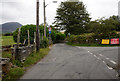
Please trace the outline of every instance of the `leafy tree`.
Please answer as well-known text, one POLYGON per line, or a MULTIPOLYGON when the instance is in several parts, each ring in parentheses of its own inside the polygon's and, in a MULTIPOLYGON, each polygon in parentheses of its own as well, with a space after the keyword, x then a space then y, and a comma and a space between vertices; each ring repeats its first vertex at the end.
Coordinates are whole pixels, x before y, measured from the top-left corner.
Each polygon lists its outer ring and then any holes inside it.
POLYGON ((88 25, 87 23, 86 32, 89 33, 100 33, 100 26, 101 26, 99 22, 95 21, 91 21, 88 25))
POLYGON ((108 19, 113 21, 110 23, 113 24, 115 26, 115 30, 118 31, 120 31, 120 22, 118 16, 112 15, 114 16, 112 16, 108 19))
POLYGON ((76 1, 78 2, 68 2, 72 0, 69 0, 65 2, 61 2, 61 4, 57 10, 57 16, 55 18, 55 22, 54 22, 56 29, 62 30, 66 30, 67 33, 75 34, 75 35, 84 33, 86 28, 86 24, 90 21, 89 15, 84 4, 78 0, 76 1))

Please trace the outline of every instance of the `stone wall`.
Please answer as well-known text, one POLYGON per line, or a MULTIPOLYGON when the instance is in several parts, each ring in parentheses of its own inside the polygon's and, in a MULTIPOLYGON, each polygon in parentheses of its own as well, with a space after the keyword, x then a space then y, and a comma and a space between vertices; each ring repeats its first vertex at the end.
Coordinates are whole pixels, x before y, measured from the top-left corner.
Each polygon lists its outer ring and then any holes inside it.
POLYGON ((15 59, 17 59, 22 62, 25 61, 26 57, 28 57, 35 49, 35 45, 31 45, 27 46, 24 46, 17 48, 17 46, 14 46, 12 54, 15 59))

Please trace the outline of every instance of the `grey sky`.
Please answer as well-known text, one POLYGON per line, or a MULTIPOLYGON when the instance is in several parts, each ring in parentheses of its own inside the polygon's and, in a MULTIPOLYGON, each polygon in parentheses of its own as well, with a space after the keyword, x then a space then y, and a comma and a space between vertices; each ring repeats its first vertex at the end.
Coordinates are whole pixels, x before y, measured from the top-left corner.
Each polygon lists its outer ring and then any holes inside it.
MULTIPOLYGON (((4 0, 0 1, 0 24, 7 22, 18 22, 24 25, 27 24, 35 24, 36 20, 36 0, 4 0)), ((118 15, 118 1, 120 0, 79 0, 84 2, 85 5, 86 3, 87 8, 87 10, 90 14, 90 18, 91 16, 93 21, 94 20, 102 17, 106 17, 108 18, 110 16, 114 15, 118 15)), ((46 12, 47 22, 48 24, 52 24, 53 20, 54 22, 54 18, 56 15, 56 10, 61 1, 65 1, 63 0, 59 0, 58 3, 52 3, 53 0, 46 0, 46 4, 50 4, 46 7, 46 12)), ((40 0, 40 24, 43 23, 43 0, 40 0)))

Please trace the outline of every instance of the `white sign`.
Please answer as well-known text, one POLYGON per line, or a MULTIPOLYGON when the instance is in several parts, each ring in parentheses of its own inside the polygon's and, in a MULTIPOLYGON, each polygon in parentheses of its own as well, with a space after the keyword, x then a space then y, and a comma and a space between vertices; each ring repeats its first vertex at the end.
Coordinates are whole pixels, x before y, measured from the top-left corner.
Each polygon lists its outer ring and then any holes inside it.
POLYGON ((49 25, 49 31, 51 31, 51 27, 49 25))

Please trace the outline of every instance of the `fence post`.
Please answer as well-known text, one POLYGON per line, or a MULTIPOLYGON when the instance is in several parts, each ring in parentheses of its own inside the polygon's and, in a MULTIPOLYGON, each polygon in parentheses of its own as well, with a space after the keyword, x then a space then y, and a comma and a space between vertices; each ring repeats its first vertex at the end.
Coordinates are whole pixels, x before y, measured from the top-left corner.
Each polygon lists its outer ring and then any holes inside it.
POLYGON ((34 32, 34 46, 36 52, 36 32, 34 32))
POLYGON ((17 53, 18 49, 18 45, 14 45, 14 47, 12 51, 12 60, 15 60, 17 56, 18 51, 17 53))
POLYGON ((19 48, 20 37, 20 33, 21 29, 20 27, 18 31, 17 42, 17 47, 19 48))
POLYGON ((42 34, 42 41, 43 39, 43 32, 42 34))
POLYGON ((29 36, 30 38, 29 33, 29 29, 28 31, 28 47, 30 44, 30 39, 29 36))
POLYGON ((24 39, 24 44, 23 42, 24 46, 26 42, 26 39, 24 39))

